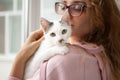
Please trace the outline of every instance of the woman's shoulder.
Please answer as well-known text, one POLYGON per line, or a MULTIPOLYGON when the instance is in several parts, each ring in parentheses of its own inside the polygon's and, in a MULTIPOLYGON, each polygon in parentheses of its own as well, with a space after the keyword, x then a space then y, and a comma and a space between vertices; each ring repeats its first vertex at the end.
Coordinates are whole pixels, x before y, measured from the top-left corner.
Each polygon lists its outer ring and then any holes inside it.
MULTIPOLYGON (((83 45, 84 44, 77 43, 75 44, 73 44, 68 46, 69 48, 69 52, 65 55, 57 55, 53 57, 44 63, 42 63, 46 65, 44 66, 43 66, 46 78, 50 80, 79 80, 79 79, 84 80, 84 77, 87 80, 101 80, 102 77, 102 80, 110 80, 109 77, 110 77, 109 72, 109 65, 107 68, 103 63, 103 61, 100 55, 101 53, 102 55, 102 50, 103 50, 101 46, 97 46, 93 44, 89 44, 87 43, 83 45)), ((43 75, 43 70, 41 67, 41 71, 43 75)))
POLYGON ((65 55, 57 55, 51 58, 48 62, 48 68, 49 66, 51 71, 54 69, 51 69, 57 67, 57 68, 61 66, 62 68, 62 65, 67 66, 72 66, 76 67, 73 65, 79 66, 77 67, 81 66, 81 63, 85 63, 84 62, 86 63, 84 64, 91 65, 92 62, 92 65, 97 63, 97 57, 96 57, 92 54, 91 53, 91 52, 95 54, 99 54, 97 53, 98 49, 97 52, 95 47, 93 50, 92 46, 90 49, 90 45, 85 47, 84 45, 84 47, 80 45, 78 43, 76 44, 68 45, 69 49, 69 52, 65 55))
POLYGON ((70 62, 70 63, 78 60, 79 61, 82 59, 90 60, 91 62, 91 60, 96 61, 97 59, 96 60, 96 55, 99 56, 99 55, 102 51, 102 49, 103 47, 92 44, 87 43, 83 45, 84 44, 78 43, 74 44, 70 44, 68 45, 69 49, 69 52, 65 54, 67 55, 57 55, 51 58, 48 62, 53 65, 58 65, 62 63, 70 62))
MULTIPOLYGON (((47 63, 47 73, 46 75, 50 77, 52 76, 56 77, 53 75, 59 74, 60 76, 64 76, 66 75, 66 77, 63 78, 68 78, 67 76, 68 76, 71 78, 65 80, 74 80, 76 78, 77 78, 76 80, 79 80, 81 78, 85 78, 83 77, 90 78, 90 80, 100 80, 100 73, 99 69, 98 58, 90 53, 90 52, 87 51, 87 49, 89 50, 90 48, 86 48, 81 46, 77 44, 73 44, 68 46, 69 48, 69 52, 65 55, 57 55, 51 58, 47 63), (90 74, 93 72, 95 74, 90 74), (82 75, 85 74, 87 75, 82 75), (71 73, 72 71, 72 75, 71 73), (64 75, 62 75, 63 73, 64 75)), ((96 51, 95 54, 97 54, 96 51)), ((91 49, 93 49, 92 47, 91 49)))
POLYGON ((105 79, 102 80, 107 80, 106 78, 108 75, 106 71, 108 69, 104 69, 107 67, 105 67, 102 59, 100 55, 101 54, 102 54, 103 47, 94 45, 95 44, 89 44, 87 43, 83 45, 84 44, 77 43, 76 44, 68 45, 69 49, 69 52, 65 55, 57 55, 53 57, 47 61, 46 74, 47 78, 51 78, 51 76, 54 77, 50 80, 54 80, 52 79, 55 78, 55 80, 59 80, 55 77, 58 76, 63 76, 61 77, 66 79, 64 80, 80 80, 78 79, 86 77, 87 79, 88 80, 100 80, 101 77, 105 79), (72 75, 71 73, 72 71, 72 75), (94 74, 91 74, 92 73, 94 74))

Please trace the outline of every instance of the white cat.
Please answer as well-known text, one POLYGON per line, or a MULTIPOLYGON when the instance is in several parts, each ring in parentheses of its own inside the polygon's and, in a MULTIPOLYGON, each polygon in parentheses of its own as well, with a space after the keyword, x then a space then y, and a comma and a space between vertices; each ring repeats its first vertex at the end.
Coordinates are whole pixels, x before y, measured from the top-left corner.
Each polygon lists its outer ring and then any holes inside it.
POLYGON ((67 43, 69 38, 71 34, 71 27, 67 22, 57 21, 51 22, 43 18, 41 19, 41 23, 43 30, 45 39, 44 40, 41 44, 40 46, 34 55, 28 62, 26 66, 24 80, 26 80, 28 78, 32 77, 37 69, 39 68, 41 63, 45 60, 47 60, 54 56, 59 54, 62 55, 66 54, 69 50, 66 44, 67 43))

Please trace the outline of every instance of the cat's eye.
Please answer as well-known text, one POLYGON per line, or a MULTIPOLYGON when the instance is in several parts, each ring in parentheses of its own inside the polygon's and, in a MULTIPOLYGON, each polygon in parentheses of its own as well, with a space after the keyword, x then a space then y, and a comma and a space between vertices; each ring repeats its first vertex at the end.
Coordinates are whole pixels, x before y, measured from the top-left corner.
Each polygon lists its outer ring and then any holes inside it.
POLYGON ((63 29, 62 32, 62 34, 66 34, 67 33, 67 29, 63 29))
POLYGON ((52 32, 50 35, 50 36, 55 37, 56 35, 56 34, 52 32))

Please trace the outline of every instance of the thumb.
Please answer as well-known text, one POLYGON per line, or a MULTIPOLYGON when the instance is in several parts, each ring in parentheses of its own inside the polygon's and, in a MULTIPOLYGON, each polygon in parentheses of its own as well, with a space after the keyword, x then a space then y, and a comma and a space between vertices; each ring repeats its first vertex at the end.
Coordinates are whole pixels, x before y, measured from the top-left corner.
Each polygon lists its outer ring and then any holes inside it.
POLYGON ((39 47, 41 43, 44 39, 44 37, 41 37, 41 38, 34 42, 33 45, 37 47, 39 47))

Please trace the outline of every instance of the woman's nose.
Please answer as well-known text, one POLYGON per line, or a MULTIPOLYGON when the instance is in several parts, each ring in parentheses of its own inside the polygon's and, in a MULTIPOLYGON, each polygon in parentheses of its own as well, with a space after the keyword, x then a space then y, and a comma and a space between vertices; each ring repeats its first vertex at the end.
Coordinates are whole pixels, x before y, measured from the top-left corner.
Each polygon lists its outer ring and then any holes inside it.
POLYGON ((69 13, 68 9, 67 9, 62 16, 61 21, 65 22, 70 23, 71 15, 69 13))

